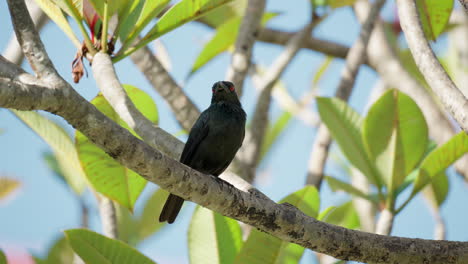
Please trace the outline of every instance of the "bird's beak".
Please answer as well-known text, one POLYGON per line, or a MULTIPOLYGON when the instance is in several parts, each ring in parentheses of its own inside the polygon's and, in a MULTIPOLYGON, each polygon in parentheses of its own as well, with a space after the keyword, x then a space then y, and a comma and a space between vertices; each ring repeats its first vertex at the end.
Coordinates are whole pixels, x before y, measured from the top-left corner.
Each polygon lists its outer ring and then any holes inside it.
POLYGON ((221 81, 217 82, 215 87, 216 91, 217 92, 221 92, 230 90, 229 89, 229 87, 221 81))

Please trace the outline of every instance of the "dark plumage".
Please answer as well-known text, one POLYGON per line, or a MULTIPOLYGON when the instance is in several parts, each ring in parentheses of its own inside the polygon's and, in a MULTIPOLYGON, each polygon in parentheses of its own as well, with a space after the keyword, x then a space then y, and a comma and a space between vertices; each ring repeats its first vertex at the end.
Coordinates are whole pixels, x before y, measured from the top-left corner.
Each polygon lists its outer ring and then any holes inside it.
MULTIPOLYGON (((212 88, 213 94, 210 107, 201 113, 191 130, 186 144, 180 158, 180 162, 202 173, 218 176, 226 169, 233 159, 236 153, 241 146, 245 135, 245 129, 246 115, 235 91, 234 85, 230 82, 225 81, 215 82, 212 88)), ((164 222, 173 223, 181 208, 184 200, 176 195, 170 194, 164 206, 160 215, 159 221, 164 222)))

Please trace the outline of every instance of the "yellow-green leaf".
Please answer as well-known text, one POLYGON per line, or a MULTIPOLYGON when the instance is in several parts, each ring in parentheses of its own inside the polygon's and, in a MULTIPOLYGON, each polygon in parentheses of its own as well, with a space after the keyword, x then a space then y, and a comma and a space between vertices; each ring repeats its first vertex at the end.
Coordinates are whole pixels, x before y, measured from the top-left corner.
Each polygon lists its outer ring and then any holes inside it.
POLYGON ((3 200, 10 195, 16 190, 20 187, 21 183, 17 180, 12 178, 2 177, 4 176, 0 177, 0 200, 3 200))
POLYGON ((153 264, 156 263, 138 251, 121 241, 108 238, 97 233, 84 229, 73 229, 64 231, 67 239, 73 249, 85 263, 90 264, 153 264))
MULTIPOLYGON (((251 232, 247 240, 236 258, 234 263, 239 264, 247 263, 252 264, 274 263, 275 264, 293 264, 298 263, 302 256, 304 251, 304 248, 296 244, 286 242, 280 239, 255 229, 251 231, 251 232)), ((279 202, 282 203, 288 203, 296 207, 304 213, 312 217, 317 217, 319 209, 320 203, 319 195, 315 187, 311 186, 307 186, 302 189, 291 194, 279 202)))
POLYGON ((447 142, 434 150, 427 155, 421 164, 417 177, 414 183, 413 194, 418 192, 430 182, 432 178, 438 175, 444 171, 452 164, 466 153, 468 152, 468 136, 465 132, 461 132, 453 137, 447 142))
MULTIPOLYGON (((121 165, 109 156, 101 149, 88 140, 83 134, 77 131, 76 136, 76 146, 82 166, 85 172, 88 180, 96 191, 117 202, 123 206, 131 210, 146 184, 146 181, 135 172, 121 165)), ((157 122, 157 113, 156 106, 149 95, 135 87, 128 85, 123 85, 130 98, 143 115, 153 122, 157 122)), ((90 102, 94 105, 102 112, 125 128, 130 130, 125 122, 121 120, 102 95, 99 95, 90 102)))
POLYGON ((394 89, 388 91, 375 102, 370 109, 365 119, 362 131, 362 136, 365 147, 371 160, 377 167, 380 174, 384 179, 387 186, 391 191, 395 191, 403 182, 406 176, 418 165, 426 151, 428 142, 428 130, 426 122, 421 111, 415 102, 407 95, 394 89))
POLYGON ((443 32, 445 28, 448 23, 451 13, 453 9, 453 0, 416 0, 417 7, 424 32, 427 38, 431 40, 436 40, 439 35, 443 32))
POLYGON ((35 0, 35 1, 38 5, 48 16, 51 20, 55 22, 70 39, 74 44, 77 48, 81 46, 80 42, 75 35, 68 22, 65 16, 61 10, 59 6, 58 6, 50 0, 35 0))
POLYGON ((234 220, 207 209, 200 206, 197 206, 192 217, 188 233, 189 258, 191 264, 220 263, 232 264, 243 243, 242 238, 242 233, 239 224, 234 220))
POLYGON ((380 177, 374 165, 370 160, 366 152, 362 139, 360 130, 362 122, 361 116, 343 101, 337 98, 332 98, 318 97, 316 100, 318 105, 319 113, 323 123, 327 126, 333 138, 335 139, 343 153, 353 166, 360 170, 370 181, 379 187, 382 185, 380 177))
POLYGON ((65 130, 56 123, 37 113, 32 111, 21 111, 11 110, 18 118, 28 126, 46 142, 51 148, 58 163, 60 170, 63 174, 67 182, 74 191, 78 194, 82 193, 86 185, 86 178, 72 140, 65 130))

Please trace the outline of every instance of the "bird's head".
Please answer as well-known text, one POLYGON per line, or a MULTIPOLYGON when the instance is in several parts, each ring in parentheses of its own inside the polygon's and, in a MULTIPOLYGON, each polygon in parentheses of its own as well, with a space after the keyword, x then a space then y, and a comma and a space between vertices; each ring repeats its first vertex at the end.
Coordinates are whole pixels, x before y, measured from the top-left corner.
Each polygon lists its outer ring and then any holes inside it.
POLYGON ((212 91, 213 95, 212 96, 212 103, 215 103, 223 101, 240 105, 240 103, 233 83, 228 81, 219 81, 213 84, 212 91))

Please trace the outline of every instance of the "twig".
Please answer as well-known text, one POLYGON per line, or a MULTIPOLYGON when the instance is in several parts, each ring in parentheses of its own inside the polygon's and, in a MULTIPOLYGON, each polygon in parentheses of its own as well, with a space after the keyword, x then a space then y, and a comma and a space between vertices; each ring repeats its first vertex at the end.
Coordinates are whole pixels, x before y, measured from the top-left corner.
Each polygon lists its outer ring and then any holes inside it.
POLYGON ((438 61, 427 40, 424 35, 422 27, 419 20, 416 4, 414 0, 397 0, 398 12, 403 30, 412 54, 418 67, 425 79, 439 99, 447 111, 450 112, 461 128, 468 133, 468 101, 452 81, 438 61))
POLYGON ((101 195, 97 194, 97 196, 101 221, 102 229, 103 234, 108 237, 114 239, 118 239, 118 228, 116 210, 112 200, 101 195))
MULTIPOLYGON (((20 65, 24 58, 24 56, 15 34, 12 34, 7 46, 3 53, 3 56, 10 61, 16 64, 20 65)), ((30 1, 26 1, 26 4, 37 31, 41 30, 48 20, 48 18, 44 12, 37 5, 33 0, 28 0, 30 1)))
POLYGON ((395 214, 390 211, 386 209, 384 209, 380 214, 377 223, 375 233, 381 235, 390 235, 393 225, 394 218, 395 214))
POLYGON ((197 119, 200 114, 200 111, 192 101, 185 93, 181 87, 176 83, 157 58, 153 54, 149 48, 146 46, 135 52, 130 56, 135 65, 136 65, 149 81, 154 89, 167 101, 180 125, 188 132, 197 119))
POLYGON ((257 100, 256 106, 252 120, 250 129, 246 132, 246 136, 243 145, 240 150, 236 160, 233 165, 235 170, 238 174, 249 182, 253 181, 255 175, 255 171, 258 164, 262 145, 268 123, 268 116, 271 99, 271 93, 274 85, 300 49, 302 43, 310 33, 311 30, 316 23, 314 22, 307 25, 292 38, 283 51, 274 62, 271 67, 267 70, 260 86, 261 92, 257 100))
MULTIPOLYGON (((287 241, 345 260, 354 260, 364 262, 391 263, 468 263, 468 242, 433 241, 429 240, 382 236, 351 230, 321 222, 305 215, 295 207, 284 204, 279 205, 263 196, 241 191, 219 179, 202 174, 183 165, 151 147, 111 120, 86 101, 69 86, 65 86, 60 89, 31 83, 27 84, 21 81, 21 76, 11 79, 4 76, 0 70, 0 107, 4 107, 25 110, 37 109, 46 110, 59 115, 89 138, 94 143, 123 165, 133 170, 150 181, 175 194, 227 216, 246 223, 287 241)), ((0 68, 5 67, 4 62, 0 59, 0 68)))
MULTIPOLYGON (((344 69, 342 72, 340 81, 335 95, 342 100, 347 101, 350 95, 355 82, 355 78, 360 67, 364 63, 365 53, 371 34, 381 8, 385 2, 385 0, 376 0, 373 4, 362 27, 358 40, 353 45, 347 55, 344 69)), ((318 187, 319 187, 323 177, 325 163, 327 159, 329 146, 331 143, 331 138, 330 133, 325 125, 322 123, 319 127, 312 149, 307 174, 307 183, 312 183, 318 187)))
POLYGON ((254 43, 257 37, 265 7, 265 0, 249 0, 245 12, 244 17, 241 23, 233 54, 232 53, 231 63, 227 71, 226 79, 234 83, 239 96, 242 96, 244 78, 245 80, 251 61, 251 56, 254 43))

